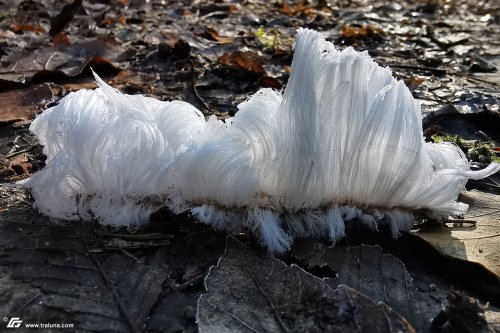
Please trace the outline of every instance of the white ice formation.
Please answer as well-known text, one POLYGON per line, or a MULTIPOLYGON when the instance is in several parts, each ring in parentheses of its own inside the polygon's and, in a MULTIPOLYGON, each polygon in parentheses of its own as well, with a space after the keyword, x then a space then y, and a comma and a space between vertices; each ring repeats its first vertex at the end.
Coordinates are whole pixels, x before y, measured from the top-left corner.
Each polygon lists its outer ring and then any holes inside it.
POLYGON ((256 233, 271 252, 282 252, 289 248, 294 238, 303 236, 326 237, 336 241, 345 235, 344 221, 355 220, 375 227, 381 221, 387 221, 394 236, 401 230, 411 230, 414 220, 412 212, 422 211, 435 217, 465 212, 468 205, 456 201, 468 178, 480 179, 500 170, 500 165, 494 164, 480 171, 470 172, 467 159, 458 147, 450 144, 424 143, 420 107, 403 82, 393 78, 389 69, 378 66, 366 52, 360 53, 348 48, 339 52, 316 31, 300 29, 297 34, 292 74, 283 93, 263 88, 239 106, 236 116, 223 122, 213 117, 206 121, 202 114, 190 104, 181 101, 163 102, 139 95, 133 96, 120 93, 95 76, 99 87, 96 91, 82 90, 70 94, 57 105, 36 118, 31 128, 45 148, 47 166, 21 185, 31 187, 38 209, 51 217, 69 220, 97 220, 102 224, 135 228, 147 222, 151 213, 164 205, 176 212, 190 210, 199 220, 216 228, 239 230, 244 227, 256 233))

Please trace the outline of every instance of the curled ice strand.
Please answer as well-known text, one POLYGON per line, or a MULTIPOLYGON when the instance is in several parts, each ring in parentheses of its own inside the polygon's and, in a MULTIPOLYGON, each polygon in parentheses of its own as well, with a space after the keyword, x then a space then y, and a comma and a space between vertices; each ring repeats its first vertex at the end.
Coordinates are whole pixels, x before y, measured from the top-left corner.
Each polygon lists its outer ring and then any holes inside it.
POLYGON ((308 236, 340 240, 345 234, 345 222, 364 224, 375 230, 380 223, 388 223, 393 237, 413 226, 413 213, 425 211, 431 217, 441 217, 465 212, 468 206, 456 201, 468 179, 484 178, 500 170, 500 164, 492 164, 481 171, 470 171, 467 159, 457 146, 444 143, 435 144, 424 142, 420 106, 403 82, 393 78, 391 71, 376 64, 366 52, 357 52, 351 48, 340 51, 314 30, 298 29, 291 75, 284 93, 264 88, 239 105, 235 116, 223 122, 212 117, 207 120, 190 104, 181 101, 165 102, 142 96, 121 94, 96 76, 98 89, 74 92, 36 118, 30 128, 43 145, 47 160, 46 167, 20 185, 30 187, 38 208, 51 217, 69 220, 96 220, 105 225, 136 228, 147 222, 154 211, 164 206, 177 213, 188 209, 202 222, 219 229, 237 230, 244 227, 254 232, 271 252, 282 252, 290 248, 294 238, 308 236))

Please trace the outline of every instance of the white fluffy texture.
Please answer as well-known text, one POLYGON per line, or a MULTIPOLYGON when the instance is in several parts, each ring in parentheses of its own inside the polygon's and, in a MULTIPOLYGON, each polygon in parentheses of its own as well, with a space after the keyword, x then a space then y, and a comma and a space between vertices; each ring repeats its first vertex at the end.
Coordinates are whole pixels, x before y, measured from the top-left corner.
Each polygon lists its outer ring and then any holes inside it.
POLYGON ((177 212, 188 209, 201 221, 217 228, 236 230, 244 226, 255 232, 271 252, 280 252, 289 248, 295 236, 327 237, 335 241, 345 236, 344 221, 356 220, 375 229, 380 220, 386 220, 394 237, 402 230, 410 230, 414 222, 411 211, 424 209, 434 216, 465 212, 468 206, 455 200, 469 178, 482 178, 500 170, 500 165, 494 163, 484 170, 472 172, 463 153, 455 145, 424 143, 420 107, 403 82, 394 79, 389 69, 378 66, 366 53, 359 53, 350 48, 339 52, 317 32, 301 28, 297 35, 292 73, 284 94, 264 88, 238 107, 240 112, 224 123, 212 117, 206 121, 198 110, 183 101, 162 102, 146 97, 121 94, 96 77, 100 89, 73 93, 35 119, 31 128, 45 147, 47 166, 23 184, 32 188, 38 209, 51 216, 64 219, 97 219, 104 224, 135 227, 145 222, 153 211, 164 205, 177 212))
POLYGON ((100 88, 95 91, 82 90, 70 94, 57 105, 36 118, 30 128, 44 146, 44 152, 47 156, 47 166, 24 184, 31 187, 38 209, 50 216, 68 220, 82 218, 88 221, 95 217, 105 224, 134 228, 148 220, 150 214, 163 205, 170 186, 168 175, 171 165, 189 146, 205 127, 204 117, 199 111, 188 103, 177 101, 168 103, 145 97, 123 95, 107 85, 97 77, 100 88))

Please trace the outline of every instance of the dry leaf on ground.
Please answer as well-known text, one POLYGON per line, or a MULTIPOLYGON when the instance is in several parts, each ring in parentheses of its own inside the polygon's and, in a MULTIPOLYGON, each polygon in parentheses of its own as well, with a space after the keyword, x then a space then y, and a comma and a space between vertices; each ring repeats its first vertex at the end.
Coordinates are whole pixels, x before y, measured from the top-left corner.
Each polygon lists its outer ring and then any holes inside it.
POLYGON ((216 267, 212 268, 204 281, 208 292, 200 298, 198 309, 197 320, 200 332, 324 332, 415 332, 406 320, 383 303, 376 302, 344 285, 336 286, 335 290, 331 289, 326 281, 311 275, 295 265, 289 267, 283 262, 271 257, 260 255, 236 240, 229 238, 226 247, 226 251, 216 267))
POLYGON ((383 252, 381 246, 371 246, 367 245, 344 247, 339 245, 331 247, 313 239, 304 239, 296 242, 292 251, 294 257, 308 266, 312 271, 319 270, 323 272, 330 270, 329 276, 335 273, 334 277, 330 277, 325 280, 333 288, 343 284, 367 296, 375 302, 382 302, 405 317, 418 332, 430 332, 432 319, 438 315, 442 307, 442 297, 439 291, 425 291, 418 288, 412 283, 412 278, 407 271, 405 265, 394 256, 383 252))
POLYGON ((0 107, 0 122, 4 122, 28 120, 34 118, 35 114, 57 99, 53 94, 51 87, 47 84, 43 84, 38 86, 33 86, 25 89, 21 89, 0 93, 0 99, 2 102, 2 107, 0 107))
POLYGON ((498 276, 500 276, 500 195, 491 194, 474 190, 463 193, 460 200, 470 205, 469 212, 464 216, 465 222, 470 221, 476 223, 462 223, 459 219, 456 224, 447 224, 440 226, 425 229, 411 234, 426 240, 441 252, 452 257, 478 263, 484 266, 498 276))

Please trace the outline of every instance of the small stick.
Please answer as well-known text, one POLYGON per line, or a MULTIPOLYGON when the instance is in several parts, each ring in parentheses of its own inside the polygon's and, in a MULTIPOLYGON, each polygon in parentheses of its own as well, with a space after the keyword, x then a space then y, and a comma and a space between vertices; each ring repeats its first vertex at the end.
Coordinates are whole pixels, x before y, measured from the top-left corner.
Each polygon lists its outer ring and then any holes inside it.
POLYGON ((200 103, 205 108, 208 113, 203 113, 205 116, 214 114, 215 112, 211 110, 211 109, 208 105, 199 94, 196 88, 195 79, 194 63, 191 59, 189 62, 190 63, 191 71, 191 80, 193 92, 195 96, 200 103))
POLYGON ((106 232, 101 230, 95 230, 95 232, 101 235, 119 238, 126 240, 141 241, 146 240, 144 241, 163 239, 170 239, 174 237, 170 234, 160 233, 157 232, 144 234, 123 234, 106 232))
POLYGON ((36 145, 33 145, 33 146, 17 151, 7 155, 6 158, 7 159, 9 159, 16 156, 21 154, 24 153, 31 151, 32 149, 36 147, 36 145))
POLYGON ((446 219, 442 221, 444 222, 442 223, 447 224, 471 224, 476 225, 476 221, 475 220, 457 219, 446 219))
POLYGON ((205 276, 204 274, 199 274, 194 277, 183 283, 178 285, 177 288, 177 289, 182 290, 186 289, 191 286, 203 280, 205 276))
POLYGON ((440 76, 442 75, 446 75, 446 70, 437 68, 423 66, 407 65, 401 65, 396 64, 392 65, 389 65, 389 67, 394 68, 400 68, 407 69, 420 70, 424 71, 431 72, 436 75, 440 76))

